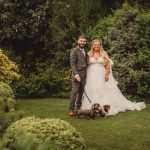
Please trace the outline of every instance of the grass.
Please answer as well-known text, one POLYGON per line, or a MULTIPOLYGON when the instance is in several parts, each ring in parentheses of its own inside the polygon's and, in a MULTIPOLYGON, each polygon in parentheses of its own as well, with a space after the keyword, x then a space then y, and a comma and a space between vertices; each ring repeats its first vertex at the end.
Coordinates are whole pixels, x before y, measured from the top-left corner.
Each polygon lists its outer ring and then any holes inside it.
POLYGON ((110 116, 107 118, 97 118, 94 120, 89 120, 89 119, 84 117, 84 118, 77 119, 76 117, 69 117, 67 116, 69 100, 63 99, 58 99, 50 98, 48 99, 26 99, 18 100, 18 110, 23 111, 24 111, 26 116, 29 116, 34 115, 43 118, 59 118, 67 121, 77 129, 82 135, 85 140, 88 150, 149 150, 150 148, 150 105, 147 105, 147 108, 141 111, 129 111, 121 113, 118 114, 114 116, 110 116))

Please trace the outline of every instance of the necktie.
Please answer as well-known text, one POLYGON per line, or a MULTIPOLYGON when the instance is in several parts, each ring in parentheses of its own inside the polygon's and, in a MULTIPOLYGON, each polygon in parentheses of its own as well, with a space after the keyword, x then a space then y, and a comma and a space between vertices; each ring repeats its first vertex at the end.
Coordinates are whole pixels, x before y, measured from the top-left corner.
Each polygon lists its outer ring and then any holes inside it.
POLYGON ((81 49, 81 50, 85 57, 85 53, 84 49, 81 49))

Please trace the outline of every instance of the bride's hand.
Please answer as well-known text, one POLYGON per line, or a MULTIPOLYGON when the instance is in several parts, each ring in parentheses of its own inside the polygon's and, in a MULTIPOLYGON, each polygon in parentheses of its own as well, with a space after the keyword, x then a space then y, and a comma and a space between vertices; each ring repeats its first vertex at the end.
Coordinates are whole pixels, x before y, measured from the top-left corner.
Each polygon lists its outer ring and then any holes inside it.
POLYGON ((105 76, 105 81, 106 83, 109 79, 109 76, 105 76))

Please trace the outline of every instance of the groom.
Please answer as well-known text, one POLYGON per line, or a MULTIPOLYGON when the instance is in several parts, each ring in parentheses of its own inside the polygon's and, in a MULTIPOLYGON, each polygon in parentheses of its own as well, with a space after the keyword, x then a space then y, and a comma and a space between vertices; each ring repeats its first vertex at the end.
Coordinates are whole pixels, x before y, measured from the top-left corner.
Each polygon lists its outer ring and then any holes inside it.
POLYGON ((75 107, 75 103, 76 103, 76 107, 77 111, 80 109, 82 102, 81 102, 84 89, 86 80, 86 76, 88 61, 88 56, 86 52, 84 50, 85 46, 87 41, 85 36, 79 36, 78 40, 77 41, 78 46, 75 48, 71 49, 70 56, 70 64, 72 71, 72 75, 71 79, 72 83, 72 91, 70 97, 69 113, 68 114, 69 116, 73 116, 75 112, 74 111, 75 107))

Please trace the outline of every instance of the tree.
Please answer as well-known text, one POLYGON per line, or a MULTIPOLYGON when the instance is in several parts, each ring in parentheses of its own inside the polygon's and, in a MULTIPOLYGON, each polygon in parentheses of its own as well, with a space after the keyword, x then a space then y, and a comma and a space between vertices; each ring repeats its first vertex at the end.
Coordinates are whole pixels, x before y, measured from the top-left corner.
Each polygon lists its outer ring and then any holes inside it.
POLYGON ((21 65, 24 66, 24 65, 28 66, 28 69, 32 67, 33 66, 32 62, 38 58, 39 59, 45 59, 46 55, 48 55, 51 49, 49 45, 51 36, 51 31, 49 27, 48 29, 49 23, 50 18, 51 20, 52 14, 52 1, 50 0, 36 0, 32 1, 26 0, 2 0, 1 5, 2 10, 0 16, 1 26, 0 39, 0 43, 1 47, 2 47, 9 50, 13 50, 12 52, 17 56, 21 56, 21 65))
POLYGON ((67 0, 63 1, 56 1, 53 10, 53 14, 52 21, 50 25, 52 30, 52 40, 53 46, 52 46, 55 51, 56 55, 55 56, 54 63, 61 66, 67 66, 68 68, 69 64, 68 58, 69 53, 68 49, 69 49, 75 46, 77 37, 80 35, 88 35, 88 31, 89 27, 94 28, 92 27, 96 24, 97 20, 111 13, 112 13, 112 9, 116 9, 116 7, 118 7, 122 4, 123 0, 119 1, 113 2, 109 0, 93 0, 95 1, 87 0, 78 0, 80 1, 72 0, 67 0))

